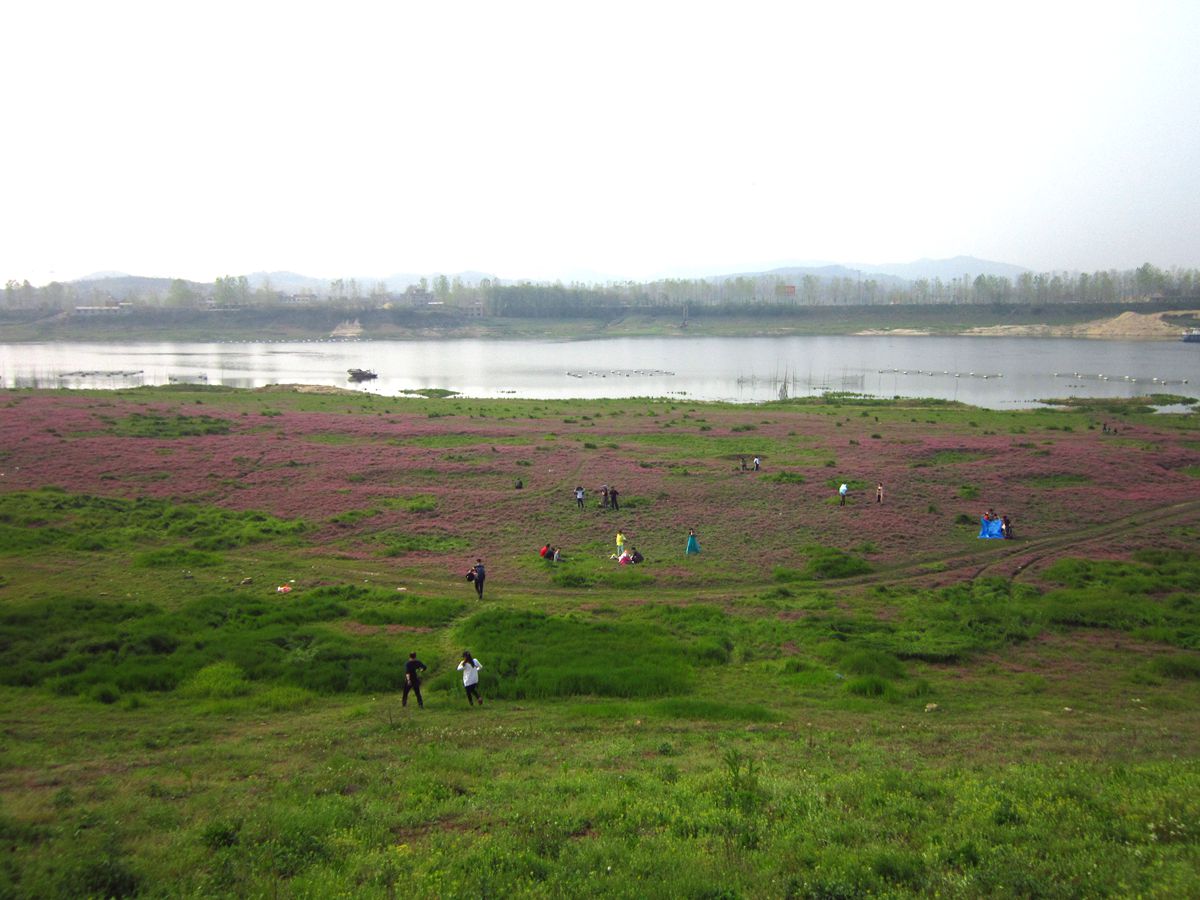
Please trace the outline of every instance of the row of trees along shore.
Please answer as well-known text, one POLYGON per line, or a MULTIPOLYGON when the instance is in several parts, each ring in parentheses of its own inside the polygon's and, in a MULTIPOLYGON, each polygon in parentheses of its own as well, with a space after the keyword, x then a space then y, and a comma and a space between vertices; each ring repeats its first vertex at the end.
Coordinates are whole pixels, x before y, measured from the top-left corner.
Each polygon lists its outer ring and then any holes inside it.
POLYGON ((528 282, 504 283, 485 278, 474 284, 443 276, 423 280, 397 293, 380 282, 369 287, 353 279, 335 279, 326 290, 290 293, 273 289, 269 283, 253 286, 245 276, 225 276, 210 284, 173 279, 121 278, 82 282, 53 282, 41 287, 11 280, 4 286, 3 303, 8 310, 70 310, 77 307, 115 305, 120 302, 167 308, 261 308, 328 304, 344 309, 439 306, 485 315, 515 317, 579 317, 675 310, 722 314, 780 312, 800 308, 851 306, 996 304, 1037 305, 1078 303, 1105 304, 1142 301, 1193 302, 1200 298, 1200 270, 1176 268, 1164 271, 1148 263, 1128 271, 1023 273, 1012 279, 996 275, 910 281, 887 278, 804 275, 791 278, 774 274, 705 279, 676 279, 596 285, 528 282))

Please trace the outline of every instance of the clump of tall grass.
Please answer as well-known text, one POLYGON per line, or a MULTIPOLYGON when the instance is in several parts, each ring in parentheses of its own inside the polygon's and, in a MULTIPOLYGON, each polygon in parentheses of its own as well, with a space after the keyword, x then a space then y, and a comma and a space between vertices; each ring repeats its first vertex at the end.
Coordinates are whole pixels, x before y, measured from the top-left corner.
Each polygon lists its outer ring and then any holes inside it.
POLYGON ((654 625, 638 623, 598 623, 572 617, 551 616, 527 611, 492 611, 478 614, 465 623, 458 632, 459 640, 484 662, 482 679, 484 694, 514 698, 538 698, 589 694, 598 696, 645 697, 685 693, 692 689, 693 678, 688 647, 654 625))

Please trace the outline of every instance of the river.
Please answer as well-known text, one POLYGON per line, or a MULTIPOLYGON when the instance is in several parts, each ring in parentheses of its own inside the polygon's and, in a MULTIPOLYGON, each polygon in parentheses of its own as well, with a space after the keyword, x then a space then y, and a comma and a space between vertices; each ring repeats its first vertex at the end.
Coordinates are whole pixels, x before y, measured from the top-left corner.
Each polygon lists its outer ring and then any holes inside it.
POLYGON ((899 336, 792 336, 780 337, 621 338, 571 341, 487 340, 76 343, 72 342, 0 344, 0 387, 75 388, 121 388, 186 381, 244 387, 297 383, 347 387, 384 395, 433 388, 449 389, 470 397, 575 398, 670 397, 752 403, 840 390, 882 397, 934 397, 990 408, 1028 408, 1043 399, 1069 396, 1126 397, 1162 392, 1200 398, 1200 345, 1168 342, 1003 337, 899 336), (351 367, 376 371, 379 378, 356 385, 347 380, 351 367))

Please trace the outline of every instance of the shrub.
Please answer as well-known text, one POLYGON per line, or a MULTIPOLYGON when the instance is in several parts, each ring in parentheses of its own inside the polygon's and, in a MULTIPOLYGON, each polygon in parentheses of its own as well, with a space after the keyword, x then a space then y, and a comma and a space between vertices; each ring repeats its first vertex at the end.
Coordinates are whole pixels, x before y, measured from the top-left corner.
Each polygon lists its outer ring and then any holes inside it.
POLYGON ((121 695, 119 690, 116 685, 110 683, 96 684, 89 693, 90 698, 98 702, 105 704, 112 704, 119 700, 121 695))
POLYGON ((805 577, 816 579, 830 579, 850 577, 871 572, 871 565, 864 559, 836 549, 828 548, 818 548, 809 558, 804 569, 805 577))
POLYGON ((234 663, 224 661, 211 664, 199 670, 185 683, 179 689, 179 693, 188 697, 200 699, 226 699, 247 694, 250 690, 250 685, 245 679, 242 670, 234 663))
POLYGON ((847 682, 847 691, 858 696, 889 699, 894 696, 894 690, 891 684, 885 678, 873 675, 853 679, 847 682))
POLYGON ((885 679, 891 679, 903 677, 903 666, 896 657, 888 653, 876 650, 859 650, 850 653, 841 659, 840 665, 843 670, 851 674, 878 676, 885 679))

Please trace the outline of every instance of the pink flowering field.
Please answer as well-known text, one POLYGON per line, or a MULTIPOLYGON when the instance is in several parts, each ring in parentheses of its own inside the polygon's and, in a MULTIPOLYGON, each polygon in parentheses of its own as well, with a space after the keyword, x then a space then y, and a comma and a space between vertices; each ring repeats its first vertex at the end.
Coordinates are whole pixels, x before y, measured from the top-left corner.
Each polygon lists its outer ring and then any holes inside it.
MULTIPOLYGON (((876 573, 910 574, 981 564, 1035 542, 1087 531, 1090 553, 1119 554, 1140 541, 1128 518, 1200 498, 1200 447, 1193 417, 1055 410, 997 412, 923 403, 856 405, 853 401, 740 407, 670 401, 494 401, 397 399, 276 392, 129 392, 114 393, 10 392, 0 395, 2 492, 54 486, 68 492, 130 498, 147 497, 265 513, 309 523, 311 555, 376 561, 382 567, 440 577, 455 575, 477 556, 486 558, 495 584, 547 580, 536 550, 549 541, 571 561, 608 561, 618 527, 647 558, 644 576, 663 583, 719 585, 770 580, 774 571, 801 568, 817 547, 859 555, 876 573), (1012 518, 1015 542, 977 541, 978 519, 988 509, 1012 518), (618 488, 620 511, 599 506, 602 484, 618 488), (696 529, 703 553, 689 560, 683 553, 689 528, 696 529), (842 481, 851 488, 844 508, 835 500, 842 481), (572 496, 577 484, 588 492, 581 511, 572 496), (757 455, 763 462, 759 472, 741 469, 757 455)), ((1070 552, 1069 541, 1043 555, 1070 552)))

